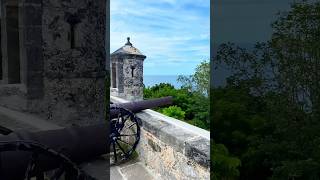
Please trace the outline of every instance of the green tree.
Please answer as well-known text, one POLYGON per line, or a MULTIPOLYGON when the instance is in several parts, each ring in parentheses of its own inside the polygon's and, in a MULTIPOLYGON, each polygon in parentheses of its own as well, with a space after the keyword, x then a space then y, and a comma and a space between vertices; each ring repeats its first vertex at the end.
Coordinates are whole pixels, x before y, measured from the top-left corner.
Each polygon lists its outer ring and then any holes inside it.
POLYGON ((228 149, 222 144, 217 144, 213 141, 211 141, 211 168, 212 174, 211 172, 212 178, 210 179, 217 180, 233 180, 237 178, 240 174, 239 170, 238 169, 241 164, 241 162, 238 158, 230 156, 228 149))
POLYGON ((203 61, 196 67, 195 72, 193 75, 187 76, 180 75, 177 80, 183 84, 182 87, 187 89, 191 91, 196 91, 202 94, 207 95, 209 94, 209 84, 210 70, 210 66, 209 62, 205 61, 203 61))
POLYGON ((320 148, 319 144, 320 140, 320 123, 319 119, 320 103, 320 2, 310 1, 302 1, 292 5, 291 10, 287 12, 279 14, 279 19, 272 24, 274 32, 270 40, 265 43, 257 43, 252 51, 241 48, 231 43, 224 44, 219 47, 214 66, 216 68, 223 64, 228 65, 232 71, 232 75, 228 78, 227 87, 219 89, 213 89, 213 105, 211 109, 215 126, 215 136, 216 142, 225 144, 232 155, 236 155, 241 159, 242 165, 240 169, 240 179, 320 179, 320 148))
POLYGON ((197 66, 196 71, 190 78, 185 76, 179 76, 178 81, 182 82, 183 86, 178 89, 174 88, 171 84, 163 83, 158 84, 152 87, 144 88, 144 98, 157 98, 167 96, 173 96, 173 106, 165 109, 161 108, 157 109, 158 111, 167 115, 184 121, 201 128, 208 130, 210 129, 209 112, 209 100, 208 96, 209 78, 209 62, 203 62, 197 66))

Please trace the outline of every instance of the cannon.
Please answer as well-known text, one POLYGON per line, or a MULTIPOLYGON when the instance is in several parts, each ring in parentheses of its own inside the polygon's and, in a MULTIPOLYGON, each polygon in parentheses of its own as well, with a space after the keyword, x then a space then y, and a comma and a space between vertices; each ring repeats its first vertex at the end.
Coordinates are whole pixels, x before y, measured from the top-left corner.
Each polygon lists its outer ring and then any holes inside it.
POLYGON ((0 163, 0 179, 9 180, 32 179, 43 180, 50 175, 50 179, 59 179, 63 178, 69 180, 94 179, 87 175, 79 168, 78 164, 86 162, 98 156, 105 154, 109 154, 113 156, 115 162, 126 160, 131 156, 138 144, 140 139, 140 131, 141 121, 133 114, 145 109, 168 105, 172 103, 172 97, 161 98, 141 101, 117 104, 110 104, 109 118, 110 117, 109 123, 86 126, 80 127, 76 126, 53 130, 32 132, 23 131, 13 131, 5 127, 0 127, 0 163))

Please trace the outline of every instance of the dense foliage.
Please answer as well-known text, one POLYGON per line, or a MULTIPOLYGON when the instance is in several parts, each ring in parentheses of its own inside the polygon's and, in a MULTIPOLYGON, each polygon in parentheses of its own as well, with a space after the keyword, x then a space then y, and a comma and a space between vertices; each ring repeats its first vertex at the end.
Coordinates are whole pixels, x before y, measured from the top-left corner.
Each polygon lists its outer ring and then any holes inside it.
POLYGON ((212 171, 211 175, 212 179, 215 180, 232 180, 239 176, 240 173, 238 168, 241 164, 241 162, 238 158, 230 156, 228 149, 222 144, 217 144, 212 140, 210 144, 211 146, 211 150, 210 154, 212 155, 211 158, 211 166, 215 168, 210 170, 212 171))
POLYGON ((176 88, 172 85, 167 83, 161 83, 151 87, 144 88, 144 98, 148 99, 151 98, 156 98, 168 96, 173 96, 173 105, 169 107, 165 108, 160 108, 156 110, 160 112, 171 117, 173 117, 204 129, 208 130, 210 129, 209 116, 209 99, 208 94, 209 84, 208 86, 209 78, 209 63, 204 61, 196 69, 195 75, 187 76, 181 76, 177 79, 183 84, 181 88, 176 88), (207 85, 204 84, 205 80, 207 83, 207 85))
MULTIPOLYGON (((270 41, 263 43, 257 43, 252 51, 247 50, 230 43, 224 44, 219 47, 215 61, 214 67, 218 68, 227 65, 233 73, 228 79, 226 87, 212 88, 210 94, 212 103, 210 108, 214 129, 213 128, 215 143, 225 145, 225 155, 239 158, 242 166, 235 166, 235 162, 230 162, 230 167, 237 167, 240 173, 230 178, 230 174, 224 171, 224 165, 217 164, 219 156, 214 159, 213 165, 214 173, 219 175, 221 179, 242 179, 246 180, 281 179, 310 180, 320 179, 320 43, 320 2, 313 2, 303 1, 293 4, 289 12, 280 14, 278 20, 272 24, 274 32, 270 41)), ((217 156, 219 152, 213 151, 212 157, 217 156)))

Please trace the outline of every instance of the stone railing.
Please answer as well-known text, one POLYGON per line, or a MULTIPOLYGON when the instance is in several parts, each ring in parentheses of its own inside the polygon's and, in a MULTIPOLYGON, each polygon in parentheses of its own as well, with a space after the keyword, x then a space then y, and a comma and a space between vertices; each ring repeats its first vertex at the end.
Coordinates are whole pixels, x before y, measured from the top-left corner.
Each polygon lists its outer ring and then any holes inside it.
MULTIPOLYGON (((210 132, 191 125, 184 122, 164 115, 149 109, 136 114, 137 117, 141 119, 142 123, 141 137, 140 142, 137 148, 137 151, 139 155, 139 160, 146 165, 147 168, 155 175, 156 175, 162 179, 210 179, 210 132)), ((109 99, 114 103, 122 103, 127 102, 126 100, 113 96, 109 99)))

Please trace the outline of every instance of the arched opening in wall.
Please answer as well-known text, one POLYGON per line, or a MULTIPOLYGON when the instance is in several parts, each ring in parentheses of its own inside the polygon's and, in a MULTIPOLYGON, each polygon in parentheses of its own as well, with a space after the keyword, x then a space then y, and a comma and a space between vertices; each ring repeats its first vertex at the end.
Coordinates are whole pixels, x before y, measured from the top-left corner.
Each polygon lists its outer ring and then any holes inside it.
POLYGON ((8 82, 9 84, 13 84, 20 83, 20 56, 19 35, 19 9, 17 5, 15 6, 7 6, 6 9, 6 20, 7 40, 7 46, 8 66, 8 82))
POLYGON ((112 74, 112 88, 117 88, 116 81, 117 76, 115 75, 117 75, 116 70, 116 64, 114 63, 112 63, 112 70, 111 68, 112 74))

